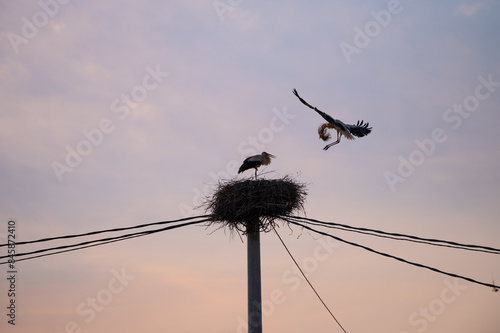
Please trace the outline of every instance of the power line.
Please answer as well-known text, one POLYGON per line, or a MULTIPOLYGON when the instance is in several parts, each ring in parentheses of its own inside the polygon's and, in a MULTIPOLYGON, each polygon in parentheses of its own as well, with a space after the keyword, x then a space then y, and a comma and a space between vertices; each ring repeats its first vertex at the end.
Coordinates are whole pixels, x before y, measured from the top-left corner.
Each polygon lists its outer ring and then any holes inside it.
MULTIPOLYGON (((452 273, 449 273, 432 267, 417 263, 385 253, 377 251, 362 245, 344 240, 341 238, 315 229, 305 224, 332 228, 380 237, 392 239, 409 241, 437 246, 443 246, 467 250, 498 254, 500 253, 500 249, 485 246, 465 244, 444 240, 424 238, 416 236, 395 233, 391 233, 374 229, 354 227, 347 225, 295 216, 288 217, 283 217, 286 221, 317 233, 357 247, 360 247, 371 252, 397 260, 402 262, 450 276, 463 279, 467 281, 496 289, 499 287, 494 284, 486 283, 452 273)), ((97 246, 151 234, 190 225, 206 222, 211 220, 211 215, 202 215, 191 217, 168 221, 163 221, 144 224, 134 226, 94 231, 81 234, 75 234, 21 242, 16 243, 16 246, 65 239, 97 235, 98 234, 122 231, 174 223, 183 222, 183 223, 152 230, 148 230, 111 237, 87 241, 81 243, 51 247, 34 251, 15 254, 16 261, 21 261, 97 246), (25 258, 17 259, 22 256, 30 256, 25 258)), ((13 257, 8 255, 6 256, 0 256, 0 259, 11 258, 13 257)), ((8 261, 0 262, 0 265, 9 263, 8 261)), ((6 244, 0 244, 0 247, 8 245, 6 244)))
POLYGON ((347 241, 339 237, 320 231, 314 229, 304 224, 289 220, 286 220, 291 223, 299 226, 322 235, 327 236, 350 245, 362 248, 368 251, 387 257, 412 265, 419 267, 428 269, 432 271, 436 272, 453 277, 463 279, 470 282, 485 286, 492 288, 498 288, 500 287, 493 284, 482 282, 463 276, 456 274, 443 271, 436 268, 406 260, 402 258, 378 251, 362 245, 353 242, 347 241))
MULTIPOLYGON (((103 233, 115 232, 147 227, 155 225, 160 225, 173 223, 191 220, 199 218, 207 218, 211 216, 207 215, 199 215, 201 216, 196 216, 167 221, 162 221, 143 224, 134 226, 117 228, 105 230, 101 230, 78 234, 46 238, 35 240, 19 242, 16 242, 16 246, 49 241, 63 239, 67 239, 88 236, 95 235, 103 233)), ((9 244, 5 243, 6 244, 0 244, 0 247, 6 246, 9 244)))
POLYGON ((287 216, 287 220, 301 221, 302 223, 306 223, 318 226, 320 225, 325 227, 332 228, 380 237, 392 239, 426 244, 436 246, 441 246, 471 251, 476 251, 494 254, 500 254, 500 249, 480 245, 464 244, 456 242, 444 240, 426 238, 398 233, 385 232, 385 231, 373 229, 356 227, 332 222, 326 222, 308 218, 295 216, 287 216))
MULTIPOLYGON (((37 258, 50 255, 72 251, 106 244, 114 242, 147 235, 177 228, 189 225, 197 224, 209 221, 210 219, 206 218, 197 221, 187 222, 171 226, 164 227, 159 229, 149 230, 132 233, 118 236, 100 239, 87 241, 75 244, 65 245, 42 249, 34 251, 15 254, 16 261, 20 261, 37 258), (33 256, 33 255, 51 251, 57 251, 55 252, 33 256), (16 257, 27 256, 32 255, 31 257, 18 259, 16 257)), ((71 237, 77 237, 86 235, 112 231, 111 230, 107 230, 105 231, 101 231, 78 235, 71 235, 71 237)), ((67 236, 60 237, 56 237, 40 240, 42 241, 67 238, 67 236)), ((147 225, 138 226, 123 228, 118 228, 121 230, 127 230, 145 226, 147 225)), ((158 222, 147 224, 150 225, 170 223, 174 221, 168 221, 164 222, 158 222)), ((0 259, 10 258, 13 257, 8 255, 6 256, 0 256, 0 259)), ((193 217, 186 219, 182 219, 183 221, 198 218, 200 217, 193 217)), ((0 265, 9 263, 6 261, 4 262, 0 262, 0 265)), ((32 243, 37 241, 31 241, 32 243)))
MULTIPOLYGON (((16 262, 21 261, 38 258, 58 254, 75 251, 81 249, 93 247, 106 244, 115 242, 128 239, 139 237, 144 235, 132 235, 134 236, 130 236, 112 240, 96 244, 89 245, 78 247, 71 248, 54 252, 48 253, 43 254, 29 257, 20 259, 16 259, 16 262)), ((1 262, 0 265, 7 263, 5 262, 1 262)))
POLYGON ((289 255, 301 273, 304 278, 307 282, 318 298, 330 314, 332 317, 343 331, 343 332, 347 333, 346 331, 334 315, 320 296, 307 277, 295 259, 291 253, 281 237, 275 228, 273 226, 273 229, 277 235, 282 244, 289 255))
MULTIPOLYGON (((366 235, 374 236, 376 237, 394 240, 401 241, 406 241, 420 244, 424 244, 433 246, 464 250, 478 252, 493 254, 500 254, 500 252, 479 249, 477 248, 466 248, 466 247, 450 245, 438 243, 433 243, 429 241, 402 238, 397 236, 388 236, 386 232, 375 233, 370 231, 362 231, 350 228, 345 228, 341 226, 337 226, 326 222, 312 222, 306 221, 304 222, 298 219, 290 218, 289 219, 300 223, 304 223, 312 225, 317 226, 334 229, 366 235)), ((409 237, 408 235, 404 235, 404 237, 409 237)), ((415 235, 411 237, 416 237, 415 235)))

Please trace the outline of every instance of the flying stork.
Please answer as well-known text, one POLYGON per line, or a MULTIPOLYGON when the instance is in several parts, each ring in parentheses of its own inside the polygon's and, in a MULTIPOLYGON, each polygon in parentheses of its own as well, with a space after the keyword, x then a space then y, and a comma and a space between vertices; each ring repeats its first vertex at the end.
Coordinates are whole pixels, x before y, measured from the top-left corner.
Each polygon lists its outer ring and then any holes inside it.
POLYGON ((303 99, 299 95, 296 89, 293 89, 293 92, 303 104, 314 110, 324 118, 328 122, 319 126, 318 131, 319 137, 324 141, 328 141, 331 137, 330 133, 327 132, 327 129, 335 129, 337 132, 337 141, 329 144, 324 147, 323 150, 329 149, 330 147, 339 143, 342 135, 343 135, 350 140, 355 140, 354 136, 359 137, 363 137, 371 133, 372 128, 370 127, 368 122, 366 123, 362 120, 358 121, 356 125, 346 124, 339 120, 333 118, 329 115, 323 112, 309 104, 303 99))
POLYGON ((262 152, 261 154, 254 155, 246 158, 243 162, 238 171, 238 174, 241 173, 246 170, 253 168, 255 169, 255 179, 257 179, 257 169, 262 165, 269 165, 271 162, 271 158, 275 158, 276 156, 266 152, 262 152))

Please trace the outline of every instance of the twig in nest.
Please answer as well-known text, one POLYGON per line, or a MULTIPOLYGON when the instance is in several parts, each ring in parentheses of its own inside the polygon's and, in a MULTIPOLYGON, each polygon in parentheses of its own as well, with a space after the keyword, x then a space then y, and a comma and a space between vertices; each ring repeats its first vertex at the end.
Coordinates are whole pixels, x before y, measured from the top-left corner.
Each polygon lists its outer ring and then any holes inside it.
POLYGON ((303 206, 307 192, 304 184, 297 182, 288 175, 280 179, 237 180, 221 181, 217 184, 215 192, 212 197, 206 198, 205 209, 211 216, 211 220, 210 225, 217 223, 221 223, 231 231, 239 231, 245 234, 248 224, 257 224, 260 230, 267 232, 272 230, 276 220, 279 219, 285 221, 281 216, 286 216, 297 210, 304 210, 303 206))

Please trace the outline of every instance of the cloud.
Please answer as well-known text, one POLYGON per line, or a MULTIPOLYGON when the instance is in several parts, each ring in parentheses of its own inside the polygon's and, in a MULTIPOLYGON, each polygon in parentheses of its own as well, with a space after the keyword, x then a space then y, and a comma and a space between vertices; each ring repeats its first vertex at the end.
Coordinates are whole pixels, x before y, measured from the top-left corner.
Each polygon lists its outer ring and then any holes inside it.
POLYGON ((466 16, 471 17, 475 15, 478 11, 482 9, 486 6, 484 2, 476 2, 472 4, 460 4, 456 10, 456 13, 466 16))

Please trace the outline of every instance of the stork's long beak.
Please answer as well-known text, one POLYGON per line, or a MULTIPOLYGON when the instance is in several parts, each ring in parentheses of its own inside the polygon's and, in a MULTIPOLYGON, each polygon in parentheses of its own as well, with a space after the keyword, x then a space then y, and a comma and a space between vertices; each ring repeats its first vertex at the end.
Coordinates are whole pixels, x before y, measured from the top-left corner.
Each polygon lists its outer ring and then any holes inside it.
POLYGON ((272 154, 268 153, 267 153, 269 157, 274 158, 276 158, 276 156, 272 154))

